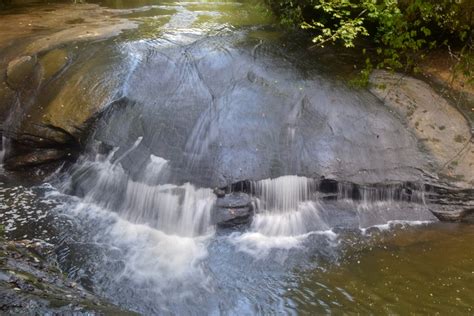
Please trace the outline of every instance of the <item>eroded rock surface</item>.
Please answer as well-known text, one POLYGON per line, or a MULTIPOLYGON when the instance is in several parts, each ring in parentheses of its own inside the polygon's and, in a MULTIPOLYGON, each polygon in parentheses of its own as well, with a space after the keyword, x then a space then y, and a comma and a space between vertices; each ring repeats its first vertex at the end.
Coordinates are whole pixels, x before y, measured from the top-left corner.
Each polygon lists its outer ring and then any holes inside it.
POLYGON ((408 129, 416 135, 419 141, 421 148, 426 149, 434 163, 434 171, 451 179, 456 184, 462 187, 469 188, 474 187, 474 148, 470 124, 462 114, 437 93, 427 84, 419 80, 399 74, 394 74, 383 71, 375 71, 371 77, 372 86, 371 90, 385 105, 389 109, 396 112, 402 121, 406 123, 408 129))
POLYGON ((68 156, 82 146, 82 142, 89 132, 91 120, 111 102, 117 93, 121 73, 126 67, 115 66, 120 57, 118 52, 110 48, 104 49, 105 43, 98 42, 87 48, 87 41, 102 40, 119 35, 124 29, 136 28, 136 23, 118 16, 130 12, 125 10, 108 10, 92 4, 81 4, 77 5, 58 5, 42 6, 25 12, 12 10, 3 12, 0 22, 0 68, 5 70, 0 76, 0 103, 2 126, 2 134, 8 138, 11 143, 5 155, 5 167, 10 170, 54 161, 53 156, 59 159, 68 156), (64 152, 60 154, 61 147, 64 152))

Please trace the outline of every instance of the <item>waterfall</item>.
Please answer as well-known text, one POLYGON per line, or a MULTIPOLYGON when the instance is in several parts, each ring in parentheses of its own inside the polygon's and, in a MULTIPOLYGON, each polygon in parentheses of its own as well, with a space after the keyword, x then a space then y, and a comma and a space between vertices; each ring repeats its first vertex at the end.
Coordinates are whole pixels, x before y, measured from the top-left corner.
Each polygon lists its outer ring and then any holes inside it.
POLYGON ((252 190, 257 197, 258 195, 260 204, 258 209, 263 209, 269 212, 288 213, 288 212, 297 211, 301 203, 309 199, 311 191, 315 184, 314 180, 305 177, 291 176, 285 176, 275 179, 267 179, 252 183, 252 190))
POLYGON ((162 184, 166 178, 168 163, 165 159, 152 155, 142 173, 133 178, 122 168, 120 161, 140 144, 142 139, 138 139, 132 147, 114 161, 114 151, 107 156, 98 155, 94 161, 87 160, 78 164, 71 176, 71 182, 65 186, 78 195, 82 195, 85 202, 95 204, 109 211, 118 213, 123 219, 136 224, 145 224, 152 228, 159 230, 167 234, 174 234, 185 237, 195 237, 206 233, 211 227, 211 213, 215 200, 215 196, 211 189, 199 189, 188 183, 180 185, 170 184, 162 184))
POLYGON ((399 201, 420 203, 424 204, 425 200, 424 194, 425 195, 423 184, 412 184, 412 189, 401 184, 384 185, 376 186, 359 186, 349 183, 342 183, 338 183, 338 191, 337 198, 340 200, 359 200, 363 204, 369 204, 377 202, 392 202, 399 201))
POLYGON ((274 179, 267 179, 256 182, 252 184, 252 190, 257 197, 256 202, 256 215, 253 220, 251 230, 267 236, 295 236, 305 234, 317 230, 325 230, 329 228, 321 218, 319 211, 322 206, 313 195, 317 184, 315 180, 304 177, 292 176, 285 176, 274 179))

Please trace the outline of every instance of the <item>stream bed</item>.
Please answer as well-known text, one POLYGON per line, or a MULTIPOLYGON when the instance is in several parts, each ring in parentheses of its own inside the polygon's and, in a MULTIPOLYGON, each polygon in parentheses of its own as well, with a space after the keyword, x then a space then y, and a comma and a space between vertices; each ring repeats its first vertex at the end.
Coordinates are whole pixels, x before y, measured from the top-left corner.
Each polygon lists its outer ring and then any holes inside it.
POLYGON ((263 4, 253 1, 133 1, 103 0, 80 4, 35 2, 4 11, 0 18, 24 24, 24 28, 0 30, 0 67, 8 69, 0 79, 0 98, 11 99, 9 110, 3 112, 0 178, 0 222, 9 240, 40 239, 52 244, 61 270, 87 290, 122 308, 142 314, 252 315, 257 314, 474 314, 474 226, 469 223, 440 223, 429 207, 430 193, 423 184, 432 180, 433 159, 401 119, 368 90, 351 88, 345 79, 347 64, 339 55, 316 54, 307 49, 305 39, 283 33, 263 4), (16 83, 9 60, 22 53, 36 56, 20 60, 26 64, 33 60, 35 74, 10 95, 16 83), (237 223, 223 225, 215 218, 218 209, 231 217, 238 211, 244 212, 237 223), (326 183, 334 184, 329 195, 326 183), (29 163, 36 168, 24 171, 29 163))

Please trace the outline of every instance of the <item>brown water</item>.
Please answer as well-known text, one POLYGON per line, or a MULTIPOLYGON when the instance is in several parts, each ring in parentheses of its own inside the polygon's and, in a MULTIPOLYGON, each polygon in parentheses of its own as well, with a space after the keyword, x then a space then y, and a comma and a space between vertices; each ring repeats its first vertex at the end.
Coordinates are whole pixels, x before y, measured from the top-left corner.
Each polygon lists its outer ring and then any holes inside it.
POLYGON ((417 228, 397 229, 375 234, 369 245, 365 245, 360 249, 349 249, 339 264, 324 265, 312 271, 299 274, 300 284, 287 295, 295 302, 295 311, 312 314, 332 312, 336 314, 354 313, 367 314, 389 314, 406 315, 411 314, 468 315, 474 313, 474 226, 467 224, 443 224, 439 223, 417 228))

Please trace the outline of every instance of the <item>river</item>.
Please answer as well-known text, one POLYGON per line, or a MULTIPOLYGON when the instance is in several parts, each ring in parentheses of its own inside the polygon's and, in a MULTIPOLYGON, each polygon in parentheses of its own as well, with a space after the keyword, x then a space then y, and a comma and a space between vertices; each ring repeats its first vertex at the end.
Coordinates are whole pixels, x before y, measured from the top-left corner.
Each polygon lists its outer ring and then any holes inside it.
MULTIPOLYGON (((68 60, 56 74, 46 78, 44 70, 38 84, 25 81, 17 100, 30 108, 15 107, 4 119, 3 130, 37 129, 33 123, 16 123, 25 112, 35 118, 47 117, 49 124, 62 126, 66 116, 75 122, 89 122, 90 103, 99 108, 79 153, 72 144, 67 154, 78 156, 69 163, 54 165, 53 172, 36 169, 37 174, 0 170, 0 220, 9 239, 43 239, 54 245, 60 267, 72 279, 120 307, 144 314, 383 314, 434 313, 473 314, 474 299, 474 226, 466 223, 442 223, 427 209, 424 186, 401 186, 396 183, 415 183, 426 176, 421 170, 429 163, 414 134, 368 90, 350 88, 344 78, 347 65, 338 54, 317 54, 307 50, 304 38, 282 32, 264 5, 254 1, 201 1, 197 2, 104 0, 88 2, 100 4, 34 3, 7 10, 1 18, 32 22, 31 30, 0 31, 3 61, 21 51, 36 50, 40 61, 51 48, 41 40, 47 37, 60 41, 48 67, 59 58, 68 60), (68 28, 61 22, 46 19, 36 25, 35 15, 71 16, 83 7, 88 13, 69 21, 69 25, 86 25, 88 35, 95 27, 108 28, 107 19, 87 15, 103 9, 124 27, 116 33, 85 40, 50 35, 68 28), (222 200, 215 190, 241 181, 246 189, 227 188, 227 196, 250 200, 244 205, 256 212, 247 224, 216 226, 215 213, 222 200), (339 180, 332 194, 325 194, 325 178, 339 180)), ((18 146, 3 139, 0 157, 12 146, 18 146)))

